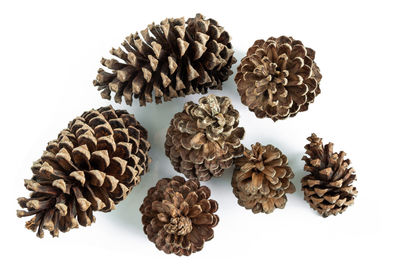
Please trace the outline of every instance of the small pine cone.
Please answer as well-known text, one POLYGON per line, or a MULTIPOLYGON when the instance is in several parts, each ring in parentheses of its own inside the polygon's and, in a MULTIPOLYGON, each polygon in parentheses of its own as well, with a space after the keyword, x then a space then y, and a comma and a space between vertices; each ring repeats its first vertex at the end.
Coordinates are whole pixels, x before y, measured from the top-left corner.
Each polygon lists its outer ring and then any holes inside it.
POLYGON ((216 201, 209 198, 211 194, 209 188, 205 186, 201 186, 197 180, 191 180, 185 181, 183 177, 176 176, 172 178, 164 178, 158 181, 155 187, 149 189, 148 194, 140 208, 144 230, 150 241, 154 242, 157 248, 168 254, 174 253, 179 256, 183 255, 187 256, 202 249, 205 241, 211 240, 214 235, 212 228, 217 225, 219 220, 218 216, 214 214, 218 210, 218 205, 216 201))
POLYGON ((236 61, 228 33, 213 19, 205 19, 201 14, 197 14, 195 18, 190 18, 185 22, 184 18, 163 20, 159 25, 151 24, 141 32, 141 37, 137 32, 128 36, 122 44, 123 48, 113 49, 109 52, 118 59, 102 59, 100 63, 112 72, 99 68, 94 84, 100 90, 103 98, 110 99, 110 93, 115 92, 114 98, 117 103, 121 103, 123 95, 128 105, 132 105, 132 96, 139 99, 140 106, 153 101, 153 94, 158 105, 163 100, 168 101, 176 97, 183 97, 190 94, 199 93, 206 94, 208 89, 222 89, 222 83, 232 74, 231 67, 236 61))
POLYGON ((282 36, 278 38, 271 37, 267 40, 257 40, 247 52, 247 56, 242 59, 235 77, 242 103, 250 108, 258 118, 268 117, 275 121, 289 117, 293 117, 299 112, 307 110, 309 105, 320 92, 319 84, 322 77, 318 67, 314 61, 315 51, 304 46, 301 41, 295 40, 291 37, 282 36))
POLYGON ((252 151, 246 148, 243 156, 235 160, 235 170, 233 174, 232 181, 233 193, 238 199, 238 204, 248 209, 252 209, 253 213, 265 212, 266 214, 273 212, 275 208, 284 208, 287 201, 286 193, 291 193, 295 192, 295 187, 290 180, 295 176, 289 166, 287 157, 277 148, 271 145, 263 146, 258 142, 252 146, 252 151))
POLYGON ((140 176, 145 173, 151 160, 148 155, 150 145, 147 139, 147 132, 133 116, 124 110, 115 110, 111 106, 85 112, 69 123, 68 128, 61 131, 56 140, 49 142, 41 158, 32 165, 33 178, 25 180, 25 186, 31 193, 29 198, 18 198, 19 205, 26 210, 17 210, 17 216, 22 217, 34 215, 32 219, 26 222, 26 228, 36 232, 41 239, 44 235, 43 229, 47 229, 53 237, 58 236, 60 231, 65 232, 80 225, 87 226, 96 220, 92 211, 99 211, 108 212, 114 209, 116 204, 123 200, 135 185, 140 182, 140 176))
POLYGON ((321 139, 313 133, 307 140, 311 142, 305 146, 307 156, 302 157, 305 162, 304 170, 310 172, 310 174, 302 178, 302 189, 304 192, 304 198, 310 205, 314 209, 325 218, 331 215, 336 215, 345 211, 349 205, 353 204, 355 196, 358 192, 352 184, 356 179, 355 170, 349 167, 350 163, 349 159, 344 159, 346 153, 342 151, 339 153, 333 153, 333 143, 329 143, 324 146, 321 139))
POLYGON ((199 98, 199 105, 190 101, 185 104, 183 112, 177 113, 171 121, 166 137, 165 148, 166 154, 170 159, 175 170, 182 173, 189 179, 198 179, 204 181, 208 180, 213 176, 217 177, 222 175, 225 169, 229 168, 233 163, 233 159, 242 155, 243 151, 243 146, 240 141, 243 137, 244 131, 243 127, 238 127, 239 121, 239 114, 237 110, 232 107, 229 97, 220 97, 213 95, 199 98))

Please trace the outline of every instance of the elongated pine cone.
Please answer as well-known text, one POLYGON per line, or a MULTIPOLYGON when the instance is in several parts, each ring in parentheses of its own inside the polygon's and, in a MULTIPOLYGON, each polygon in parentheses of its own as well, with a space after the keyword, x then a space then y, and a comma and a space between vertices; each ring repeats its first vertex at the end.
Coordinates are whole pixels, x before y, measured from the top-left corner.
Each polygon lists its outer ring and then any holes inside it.
POLYGON ((166 154, 170 159, 175 170, 184 174, 187 178, 194 179, 198 179, 203 181, 208 180, 213 176, 217 177, 222 175, 225 169, 229 168, 233 163, 233 159, 242 155, 243 151, 243 146, 240 141, 243 137, 244 131, 243 127, 238 127, 239 121, 239 114, 237 110, 232 107, 229 97, 220 97, 213 95, 199 98, 199 105, 190 101, 185 104, 183 112, 177 113, 171 121, 166 137, 165 148, 166 154))
POLYGON ((284 208, 287 201, 286 193, 291 193, 295 192, 295 187, 290 180, 295 176, 288 164, 288 159, 279 149, 271 145, 264 146, 257 142, 256 144, 252 145, 252 150, 245 149, 243 156, 235 160, 235 169, 232 180, 233 193, 238 199, 239 205, 251 210, 255 213, 263 212, 267 214, 273 212, 275 208, 284 208))
POLYGON ((132 96, 139 99, 140 106, 146 105, 146 102, 152 102, 154 97, 157 104, 174 98, 196 93, 206 94, 208 89, 222 89, 221 84, 233 73, 230 68, 236 61, 228 33, 213 19, 205 19, 201 14, 197 14, 195 18, 190 18, 185 22, 184 18, 163 20, 159 25, 151 24, 141 32, 141 37, 137 32, 128 36, 122 44, 123 48, 113 49, 109 52, 118 59, 102 59, 101 62, 109 71, 99 68, 94 84, 101 92, 102 98, 111 99, 110 92, 115 92, 114 98, 117 103, 121 103, 123 95, 127 104, 132 105, 132 96))
POLYGON ((144 227, 144 231, 147 235, 150 241, 154 242, 157 248, 168 254, 173 253, 180 256, 183 255, 187 256, 202 249, 205 241, 211 240, 215 236, 212 228, 217 225, 219 220, 218 216, 214 214, 218 210, 218 205, 216 201, 209 198, 211 194, 209 188, 205 186, 201 186, 197 180, 191 180, 185 181, 183 177, 176 176, 172 178, 164 178, 158 181, 155 187, 149 189, 148 194, 140 208, 143 215, 142 220, 144 227))
POLYGON ((151 160, 148 155, 150 145, 147 139, 147 132, 132 115, 123 110, 115 110, 111 106, 85 112, 69 123, 68 128, 61 131, 56 140, 49 142, 41 158, 32 165, 33 178, 25 180, 25 186, 31 193, 29 198, 18 198, 19 205, 26 210, 17 210, 17 216, 22 217, 34 215, 32 219, 26 222, 26 228, 36 232, 41 239, 44 235, 43 229, 47 229, 53 237, 58 236, 60 231, 65 232, 80 225, 87 226, 96 220, 92 211, 99 211, 108 212, 114 209, 116 204, 123 200, 135 185, 140 182, 140 176, 145 173, 151 160))
POLYGON ((349 167, 350 163, 350 159, 344 159, 346 153, 342 151, 339 153, 333 153, 333 143, 329 143, 324 146, 321 139, 313 133, 307 140, 311 142, 305 146, 307 156, 302 156, 305 163, 304 170, 311 173, 302 179, 302 189, 304 192, 304 198, 310 205, 313 209, 317 210, 320 215, 326 217, 339 214, 345 211, 347 207, 353 204, 354 199, 358 192, 352 184, 356 179, 355 170, 349 167))
POLYGON ((322 77, 318 67, 314 61, 315 53, 312 49, 304 46, 301 41, 295 40, 291 37, 282 36, 278 38, 272 37, 266 40, 257 40, 249 49, 246 56, 242 59, 235 77, 242 103, 250 108, 258 118, 268 117, 275 121, 289 117, 293 117, 299 112, 307 110, 309 105, 320 92, 319 84, 322 77))

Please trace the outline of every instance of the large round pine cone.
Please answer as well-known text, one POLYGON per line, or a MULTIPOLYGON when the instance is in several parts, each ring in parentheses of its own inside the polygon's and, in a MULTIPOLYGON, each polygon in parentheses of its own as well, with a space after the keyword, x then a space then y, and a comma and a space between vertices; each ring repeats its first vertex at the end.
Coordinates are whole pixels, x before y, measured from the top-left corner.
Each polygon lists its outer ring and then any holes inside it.
POLYGON ((31 193, 29 198, 18 198, 19 205, 26 210, 17 210, 17 217, 35 216, 26 223, 26 228, 36 232, 38 237, 43 237, 44 233, 43 229, 47 229, 53 237, 58 236, 59 231, 66 232, 81 225, 86 227, 96 220, 92 211, 100 211, 107 212, 113 210, 116 204, 123 200, 135 185, 140 182, 140 176, 145 173, 151 160, 148 155, 150 145, 147 139, 147 132, 132 115, 123 110, 115 110, 110 106, 86 112, 69 123, 68 128, 61 131, 56 140, 49 142, 41 158, 32 165, 33 178, 25 180, 25 186, 31 193))
POLYGON ((183 112, 177 113, 171 121, 166 137, 165 148, 166 154, 170 159, 175 170, 182 173, 188 178, 193 179, 208 180, 214 176, 221 176, 226 168, 229 168, 233 163, 233 159, 242 155, 243 151, 243 146, 240 141, 243 137, 244 131, 243 127, 238 127, 239 121, 239 114, 237 110, 232 107, 229 97, 220 97, 213 95, 209 95, 199 99, 199 105, 190 101, 185 104, 183 112))
POLYGON ((318 67, 314 61, 315 51, 304 46, 301 41, 295 40, 291 37, 282 36, 278 38, 271 37, 267 40, 257 40, 247 52, 247 56, 242 59, 235 77, 242 103, 249 107, 250 111, 253 111, 258 118, 268 117, 275 121, 289 117, 293 117, 299 112, 307 110, 309 105, 320 92, 319 84, 322 77, 318 67))
POLYGON ((184 18, 163 20, 159 25, 151 24, 144 30, 140 32, 141 36, 137 33, 129 35, 122 44, 123 48, 113 49, 109 52, 118 59, 102 59, 101 62, 109 71, 100 68, 94 84, 101 92, 103 98, 110 99, 110 93, 115 92, 114 100, 120 104, 123 95, 127 104, 132 105, 132 96, 139 99, 140 106, 153 101, 153 95, 157 104, 174 98, 196 93, 206 94, 208 89, 222 89, 221 85, 233 72, 229 69, 237 61, 233 56, 233 51, 229 35, 214 19, 205 19, 201 14, 197 14, 195 18, 190 18, 185 22, 184 18))
POLYGON ((154 242, 157 248, 168 254, 173 253, 180 256, 183 255, 187 256, 202 249, 205 241, 211 240, 214 235, 212 228, 217 225, 219 220, 218 216, 214 214, 218 210, 218 205, 216 201, 209 198, 211 194, 209 188, 205 186, 201 186, 197 180, 191 180, 185 181, 183 177, 176 176, 172 178, 164 178, 158 181, 155 187, 149 189, 148 194, 140 208, 143 215, 142 220, 144 227, 144 231, 147 235, 150 241, 154 242))
POLYGON ((311 142, 305 146, 307 156, 302 158, 305 162, 304 170, 310 172, 310 174, 302 178, 302 189, 304 192, 304 198, 310 205, 314 209, 325 218, 331 215, 336 215, 345 211, 354 201, 355 196, 358 192, 352 184, 356 177, 354 169, 349 167, 350 163, 349 159, 344 159, 346 153, 342 151, 339 153, 333 153, 333 143, 329 143, 324 146, 321 139, 313 133, 307 140, 311 142))
POLYGON ((235 159, 235 170, 232 179, 232 185, 234 194, 238 199, 239 204, 247 209, 251 209, 254 213, 264 212, 268 214, 274 211, 275 208, 284 208, 287 201, 286 193, 291 193, 295 192, 295 188, 292 182, 289 181, 295 176, 288 164, 288 159, 279 149, 271 145, 263 146, 259 143, 254 144, 256 145, 252 145, 252 151, 246 148, 242 157, 235 159))

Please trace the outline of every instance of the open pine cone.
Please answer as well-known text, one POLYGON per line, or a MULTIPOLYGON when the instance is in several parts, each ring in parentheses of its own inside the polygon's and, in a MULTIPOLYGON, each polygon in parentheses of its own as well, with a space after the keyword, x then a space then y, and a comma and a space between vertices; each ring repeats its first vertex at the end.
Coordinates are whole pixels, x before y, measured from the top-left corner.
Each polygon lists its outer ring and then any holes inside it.
POLYGON ((59 231, 66 232, 81 225, 86 227, 96 220, 92 211, 99 211, 108 212, 114 209, 116 204, 123 200, 135 185, 140 182, 140 176, 145 173, 151 160, 148 155, 150 145, 147 139, 147 132, 133 116, 124 110, 115 110, 111 106, 85 112, 69 123, 68 128, 61 131, 56 140, 49 142, 41 158, 32 165, 33 178, 25 180, 25 186, 31 193, 29 198, 18 198, 19 205, 26 210, 17 210, 17 216, 22 217, 34 215, 32 219, 26 222, 26 228, 36 232, 38 237, 44 237, 43 229, 47 229, 53 237, 59 235, 59 231))
POLYGON ((289 117, 293 117, 299 112, 307 110, 309 105, 320 92, 319 84, 322 77, 318 67, 314 61, 315 51, 304 46, 301 41, 295 40, 291 37, 282 36, 278 38, 272 37, 266 40, 257 40, 249 49, 246 56, 242 59, 235 77, 242 103, 249 107, 250 111, 253 111, 258 118, 268 117, 275 121, 289 117))
POLYGON ((159 25, 151 24, 141 32, 141 36, 137 33, 129 35, 122 44, 123 48, 113 49, 109 52, 118 59, 102 59, 101 62, 109 71, 100 68, 94 84, 101 92, 103 98, 110 99, 110 93, 115 92, 114 100, 120 104, 123 96, 127 104, 132 105, 132 96, 139 99, 140 106, 146 105, 146 102, 152 102, 154 97, 157 104, 174 98, 196 93, 206 94, 208 89, 222 89, 221 84, 233 73, 229 68, 237 61, 233 56, 233 52, 229 34, 213 19, 205 19, 201 14, 197 14, 195 18, 190 18, 185 22, 184 18, 163 20, 159 25))
POLYGON ((232 179, 232 185, 234 194, 238 199, 239 204, 247 209, 251 209, 254 213, 265 212, 266 214, 273 212, 275 208, 284 208, 287 201, 286 193, 291 193, 295 192, 295 186, 289 181, 295 176, 289 166, 287 157, 278 149, 271 145, 263 146, 259 143, 252 145, 252 150, 245 149, 243 156, 235 160, 235 170, 232 179))
POLYGON ((217 225, 219 220, 218 216, 214 214, 218 210, 218 205, 216 201, 209 198, 211 194, 209 188, 205 186, 201 186, 197 180, 191 180, 185 181, 183 177, 176 176, 172 178, 164 178, 158 181, 155 187, 150 188, 146 197, 139 210, 143 213, 142 220, 144 227, 144 231, 147 235, 150 241, 154 242, 157 248, 168 254, 173 253, 180 256, 183 255, 187 256, 202 249, 205 241, 211 240, 214 235, 212 228, 217 225))
POLYGON ((228 97, 220 97, 213 95, 199 98, 199 105, 190 101, 185 104, 184 111, 176 114, 172 120, 166 136, 165 148, 166 154, 170 159, 175 170, 182 173, 188 178, 193 179, 208 180, 213 176, 217 177, 222 175, 225 169, 229 168, 233 163, 233 159, 242 155, 243 151, 243 146, 240 141, 243 137, 244 131, 243 127, 238 127, 239 121, 239 115, 238 111, 234 109, 228 97))
POLYGON ((304 192, 304 198, 310 205, 314 209, 324 217, 340 214, 346 210, 348 206, 352 205, 355 197, 358 192, 352 184, 356 177, 354 169, 349 167, 350 163, 349 159, 344 159, 346 153, 342 151, 339 153, 333 153, 333 143, 329 143, 324 146, 321 139, 313 133, 307 140, 311 142, 305 146, 307 156, 302 158, 305 162, 304 170, 310 172, 310 174, 302 178, 302 189, 304 192))

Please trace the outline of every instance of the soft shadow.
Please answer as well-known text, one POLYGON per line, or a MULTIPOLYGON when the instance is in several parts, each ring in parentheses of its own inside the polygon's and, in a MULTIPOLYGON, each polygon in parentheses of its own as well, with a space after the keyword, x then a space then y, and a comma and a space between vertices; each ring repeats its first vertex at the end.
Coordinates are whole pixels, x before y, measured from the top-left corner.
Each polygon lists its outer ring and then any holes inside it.
POLYGON ((301 160, 302 156, 303 158, 304 152, 299 152, 288 154, 287 155, 289 161, 288 164, 292 169, 293 172, 295 176, 292 180, 292 182, 295 186, 296 190, 293 195, 302 200, 304 199, 304 194, 301 189, 301 179, 308 174, 303 170, 304 166, 304 161, 301 160))

